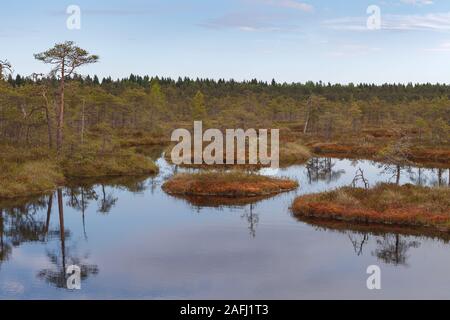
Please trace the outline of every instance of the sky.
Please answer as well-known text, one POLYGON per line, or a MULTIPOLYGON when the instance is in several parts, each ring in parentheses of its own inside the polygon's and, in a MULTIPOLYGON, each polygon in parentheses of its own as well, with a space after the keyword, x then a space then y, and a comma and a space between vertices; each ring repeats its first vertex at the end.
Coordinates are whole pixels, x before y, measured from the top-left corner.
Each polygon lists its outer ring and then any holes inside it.
POLYGON ((100 56, 100 62, 83 68, 79 73, 119 78, 134 74, 176 78, 180 77, 246 80, 255 78, 262 81, 295 82, 318 81, 337 83, 450 83, 450 0, 243 0, 107 0, 92 1, 82 0, 49 0, 31 1, 17 0, 2 3, 0 30, 0 59, 8 59, 13 65, 16 74, 29 75, 34 72, 47 73, 51 68, 34 59, 33 54, 44 51, 56 43, 71 40, 81 47, 100 56), (77 21, 66 10, 71 4, 80 7, 80 29, 68 29, 66 20, 77 21), (380 13, 378 20, 376 11, 368 10, 369 6, 376 6, 380 13), (374 22, 371 28, 367 28, 367 20, 374 22))

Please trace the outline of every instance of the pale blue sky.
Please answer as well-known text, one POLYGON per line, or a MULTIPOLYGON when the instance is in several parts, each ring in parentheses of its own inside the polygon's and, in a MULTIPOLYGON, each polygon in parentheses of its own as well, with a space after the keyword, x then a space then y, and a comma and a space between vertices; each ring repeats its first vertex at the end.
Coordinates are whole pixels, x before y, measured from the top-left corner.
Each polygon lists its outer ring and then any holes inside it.
POLYGON ((101 62, 83 69, 82 73, 116 78, 135 74, 177 77, 181 76, 198 77, 272 80, 291 82, 317 81, 346 83, 351 82, 450 82, 450 0, 341 0, 157 0, 97 1, 77 0, 69 1, 53 0, 29 1, 17 0, 3 3, 0 27, 0 59, 10 59, 17 73, 28 75, 35 71, 46 72, 50 68, 34 60, 33 53, 43 51, 57 42, 72 40, 82 47, 101 56, 101 62), (78 5, 82 9, 81 30, 67 30, 65 9, 72 4, 78 5), (377 5, 381 8, 382 30, 369 30, 365 27, 368 15, 366 11, 369 5, 377 5))

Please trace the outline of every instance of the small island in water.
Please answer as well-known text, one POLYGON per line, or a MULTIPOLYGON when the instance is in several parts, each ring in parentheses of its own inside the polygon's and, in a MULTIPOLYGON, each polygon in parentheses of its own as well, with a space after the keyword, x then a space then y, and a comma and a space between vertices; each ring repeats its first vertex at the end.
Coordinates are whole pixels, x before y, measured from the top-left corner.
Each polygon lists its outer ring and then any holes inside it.
POLYGON ((300 217, 337 220, 349 222, 382 224, 389 225, 396 225, 431 228, 446 232, 450 232, 450 188, 444 187, 438 187, 430 188, 408 184, 401 186, 394 184, 380 184, 371 189, 345 187, 332 191, 301 196, 295 199, 292 206, 292 210, 295 216, 300 217))
POLYGON ((294 190, 298 187, 298 182, 283 178, 278 178, 265 176, 253 173, 248 173, 236 170, 236 171, 225 172, 215 171, 189 174, 185 173, 175 175, 162 185, 163 190, 172 195, 187 196, 204 196, 231 197, 235 198, 265 196, 277 194, 283 192, 294 190))

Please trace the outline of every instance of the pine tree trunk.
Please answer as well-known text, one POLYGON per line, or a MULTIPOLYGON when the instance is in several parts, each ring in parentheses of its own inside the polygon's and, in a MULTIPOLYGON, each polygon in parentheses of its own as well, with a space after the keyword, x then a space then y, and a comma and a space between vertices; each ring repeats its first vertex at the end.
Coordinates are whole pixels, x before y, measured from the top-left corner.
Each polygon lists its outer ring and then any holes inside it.
POLYGON ((63 134, 64 112, 64 97, 65 75, 65 63, 63 59, 62 66, 61 74, 60 91, 60 105, 58 114, 57 129, 57 150, 59 156, 62 153, 63 139, 63 134))
POLYGON ((83 100, 82 109, 81 127, 81 145, 85 144, 84 143, 84 138, 85 122, 85 100, 83 100))
POLYGON ((308 128, 310 117, 312 106, 312 97, 310 97, 307 104, 307 110, 308 108, 306 120, 304 128, 304 132, 302 133, 306 134, 308 130, 308 128))

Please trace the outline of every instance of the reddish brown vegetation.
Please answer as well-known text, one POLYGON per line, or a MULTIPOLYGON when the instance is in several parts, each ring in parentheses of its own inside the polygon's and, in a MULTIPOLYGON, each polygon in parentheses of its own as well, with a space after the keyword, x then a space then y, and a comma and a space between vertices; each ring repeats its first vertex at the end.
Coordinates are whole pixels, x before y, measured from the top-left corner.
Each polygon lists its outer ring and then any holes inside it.
POLYGON ((420 227, 414 226, 410 227, 402 225, 393 225, 369 223, 353 222, 349 222, 340 220, 313 218, 315 217, 295 216, 298 220, 307 224, 321 229, 345 233, 349 231, 356 233, 382 236, 388 234, 392 234, 408 236, 427 237, 427 238, 438 239, 448 242, 450 241, 450 233, 446 232, 443 232, 433 228, 420 227))
POLYGON ((419 162, 430 162, 446 164, 447 167, 450 166, 450 150, 448 149, 435 149, 413 148, 411 151, 412 156, 411 160, 419 162))
MULTIPOLYGON (((367 157, 376 160, 379 153, 386 145, 362 144, 354 144, 334 142, 323 142, 321 143, 311 143, 307 144, 316 155, 324 155, 336 157, 345 157, 352 158, 367 157)), ((421 164, 425 166, 442 167, 448 167, 450 164, 450 150, 445 148, 444 149, 430 148, 421 147, 423 148, 411 148, 409 151, 409 156, 407 160, 421 164)))
POLYGON ((326 193, 303 196, 296 199, 291 207, 296 216, 333 219, 352 222, 375 223, 393 225, 401 225, 431 227, 437 228, 441 230, 450 231, 450 188, 429 188, 409 185, 401 186, 386 184, 381 184, 370 190, 346 187, 326 193))
POLYGON ((231 172, 211 172, 192 174, 178 174, 172 178, 163 185, 163 190, 170 194, 180 195, 201 196, 241 197, 248 197, 269 195, 292 190, 298 187, 298 183, 290 180, 263 176, 255 174, 249 174, 237 171, 231 172))

